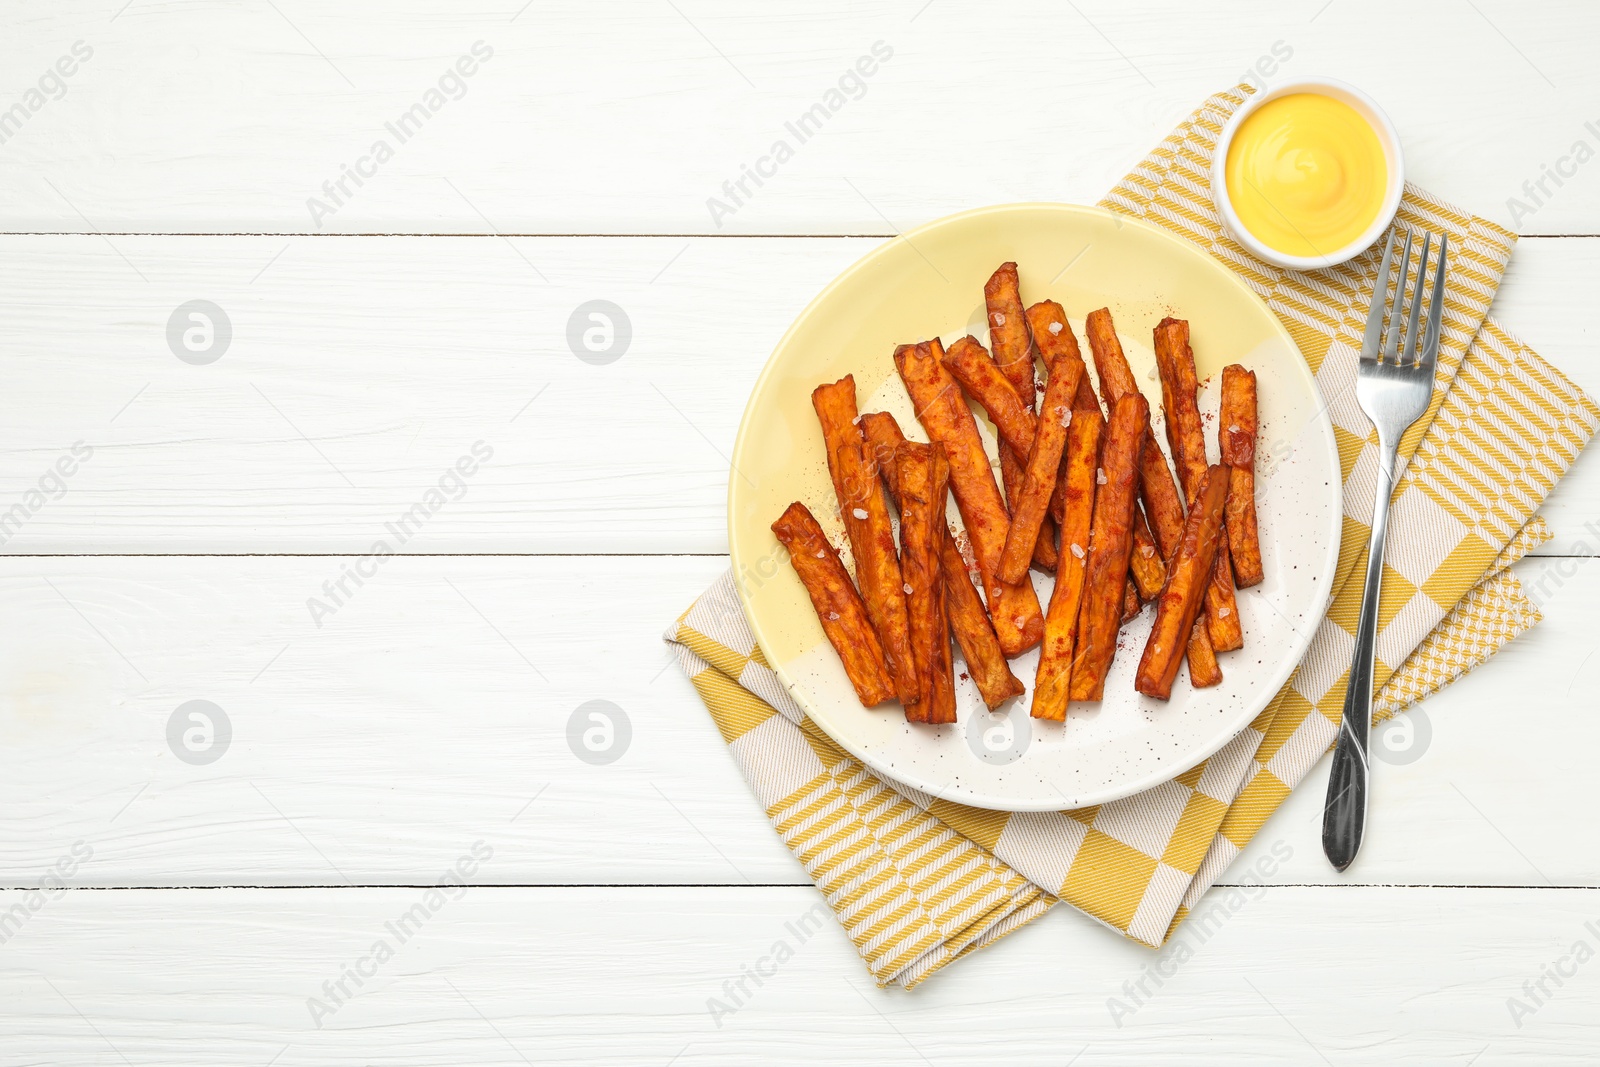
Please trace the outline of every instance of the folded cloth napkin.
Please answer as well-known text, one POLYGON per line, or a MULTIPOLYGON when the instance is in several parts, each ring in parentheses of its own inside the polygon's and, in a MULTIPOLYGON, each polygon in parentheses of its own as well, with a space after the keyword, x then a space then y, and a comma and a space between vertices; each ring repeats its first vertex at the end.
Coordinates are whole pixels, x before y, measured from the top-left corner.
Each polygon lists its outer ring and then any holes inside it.
MULTIPOLYGON (((1016 929, 1061 900, 1149 947, 1160 947, 1335 739, 1354 639, 1364 563, 1376 482, 1377 438, 1354 398, 1357 358, 1377 271, 1376 252, 1323 272, 1295 273, 1261 263, 1225 236, 1210 198, 1210 165, 1220 128, 1251 91, 1243 86, 1210 97, 1104 199, 1103 206, 1159 225, 1205 248, 1259 293, 1293 335, 1318 379, 1338 440, 1343 477, 1344 523, 1334 599, 1296 673, 1251 725, 1213 757, 1162 785, 1113 803, 1066 812, 1008 813, 965 807, 878 777, 828 739, 793 703, 761 654, 744 618, 731 571, 705 592, 665 635, 777 831, 814 879, 880 985, 914 986, 938 968, 1016 929)), ((1375 720, 1380 720, 1451 683, 1540 619, 1507 567, 1551 536, 1535 510, 1600 425, 1600 407, 1486 315, 1516 236, 1407 185, 1399 212, 1400 224, 1451 236, 1445 314, 1433 404, 1403 440, 1377 645, 1375 720)), ((1268 473, 1258 492, 1272 492, 1268 473)))

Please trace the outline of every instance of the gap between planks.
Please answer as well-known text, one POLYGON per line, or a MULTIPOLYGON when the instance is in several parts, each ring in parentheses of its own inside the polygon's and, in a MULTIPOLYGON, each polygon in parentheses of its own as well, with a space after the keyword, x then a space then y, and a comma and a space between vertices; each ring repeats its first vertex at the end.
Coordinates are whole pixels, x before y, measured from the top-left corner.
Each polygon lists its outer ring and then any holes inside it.
MULTIPOLYGON (((1285 882, 1271 883, 1218 881, 1211 888, 1322 889, 1368 890, 1377 889, 1437 889, 1493 891, 1507 890, 1566 891, 1600 891, 1600 884, 1439 883, 1435 882, 1341 882, 1337 883, 1285 882)), ((98 893, 164 891, 205 892, 239 890, 283 891, 332 890, 425 890, 439 887, 435 883, 395 882, 391 883, 341 883, 178 885, 143 884, 51 887, 74 893, 98 893)), ((810 881, 769 883, 698 882, 630 883, 603 882, 519 883, 460 883, 463 888, 499 890, 601 889, 646 890, 699 888, 710 889, 778 889, 815 887, 810 881)), ((43 884, 0 885, 0 895, 46 889, 43 884)))
MULTIPOLYGON (((545 239, 586 238, 607 239, 701 239, 776 240, 893 239, 906 232, 853 232, 821 233, 786 232, 755 233, 661 232, 429 232, 403 231, 317 232, 293 231, 128 231, 74 230, 15 231, 0 230, 0 237, 49 237, 72 236, 105 237, 261 237, 284 238, 369 238, 384 237, 407 238, 478 238, 498 240, 509 238, 545 239)), ((1600 233, 1517 234, 1518 241, 1600 238, 1600 233)), ((919 223, 909 229, 917 229, 926 223, 919 223)))

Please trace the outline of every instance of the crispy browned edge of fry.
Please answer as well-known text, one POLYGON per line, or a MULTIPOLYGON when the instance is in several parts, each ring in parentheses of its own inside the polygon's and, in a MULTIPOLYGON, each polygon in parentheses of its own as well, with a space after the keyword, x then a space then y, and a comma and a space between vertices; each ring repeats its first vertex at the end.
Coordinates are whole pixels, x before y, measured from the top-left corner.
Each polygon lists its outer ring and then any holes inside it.
POLYGON ((1009 518, 972 413, 942 361, 942 347, 938 340, 902 346, 895 350, 895 363, 929 438, 945 445, 951 469, 951 487, 984 581, 986 605, 1003 650, 1011 657, 1037 645, 1043 634, 1043 613, 1030 579, 1009 586, 999 582, 994 573, 1003 549, 1009 518))
POLYGON ((944 354, 942 362, 963 391, 983 407, 996 429, 998 436, 1020 455, 1027 455, 1036 430, 1036 421, 1029 404, 1025 404, 1012 384, 979 341, 969 335, 956 341, 944 354))
MULTIPOLYGON (((1052 370, 1057 359, 1066 359, 1084 367, 1080 346, 1062 307, 1058 302, 1045 300, 1028 307, 1025 312, 1030 330, 1047 368, 1052 370), (1050 328, 1052 324, 1059 324, 1060 329, 1052 333, 1050 328)), ((1103 431, 1105 418, 1085 367, 1074 403, 1074 411, 1086 413, 1100 423, 1103 431)), ((1058 491, 1051 502, 1051 513, 1059 525, 1064 505, 1058 482, 1058 491)))
MULTIPOLYGON (((1187 321, 1168 316, 1154 330, 1154 346, 1162 385, 1168 437, 1186 499, 1192 503, 1200 478, 1207 466, 1203 428, 1197 405, 1198 382, 1187 321)), ((1206 625, 1214 650, 1220 652, 1234 650, 1243 647, 1243 635, 1235 597, 1231 562, 1225 541, 1218 549, 1213 578, 1204 608, 1206 625)))
POLYGON ((1100 457, 1101 424, 1093 419, 1075 419, 1068 429, 1068 441, 1061 477, 1066 507, 1060 529, 1060 548, 1056 582, 1050 602, 1035 680, 1031 716, 1058 721, 1065 719, 1085 573, 1087 552, 1100 457))
MULTIPOLYGON (((947 526, 942 551, 942 567, 946 597, 946 608, 952 633, 962 650, 971 676, 987 706, 994 708, 1004 701, 1025 691, 1023 684, 1011 671, 977 589, 954 537, 947 526)), ((895 418, 884 411, 862 414, 860 424, 869 446, 880 459, 879 471, 892 502, 898 502, 898 482, 894 458, 895 449, 906 440, 895 418)))
POLYGON ((905 713, 908 721, 938 724, 956 722, 956 716, 948 618, 946 613, 942 557, 946 532, 944 515, 949 469, 943 445, 905 442, 896 449, 897 480, 900 490, 902 556, 905 564, 913 643, 921 701, 905 713))
POLYGON ((1124 594, 1122 612, 1120 621, 1124 624, 1136 617, 1140 613, 1143 603, 1138 594, 1136 588, 1133 584, 1129 583, 1124 585, 1124 594))
POLYGON ((920 688, 912 655, 904 583, 889 514, 880 484, 876 457, 868 454, 864 441, 844 442, 835 451, 836 468, 844 496, 839 502, 854 556, 857 585, 883 649, 899 701, 908 706, 919 700, 920 688))
POLYGON ((1227 490, 1227 470, 1218 464, 1202 474, 1171 569, 1168 583, 1159 600, 1156 618, 1136 671, 1135 688, 1140 693, 1163 700, 1169 699, 1183 651, 1180 642, 1194 628, 1215 562, 1215 553, 1222 536, 1223 513, 1227 490))
POLYGON ((1255 506, 1254 469, 1258 428, 1256 375, 1239 364, 1230 364, 1223 369, 1221 400, 1217 429, 1221 460, 1229 469, 1229 490, 1226 508, 1226 525, 1231 561, 1237 586, 1243 588, 1259 584, 1264 577, 1255 506))
MULTIPOLYGON (((1005 262, 997 269, 984 285, 985 301, 993 357, 1026 406, 1036 410, 1037 387, 1035 354, 1020 293, 1018 272, 1015 262, 1005 262)), ((1025 481, 1024 455, 1020 455, 1002 440, 998 448, 1003 487, 1009 507, 1015 512, 1015 500, 1025 481)), ((1054 517, 1046 515, 1034 548, 1033 565, 1047 572, 1053 572, 1057 564, 1054 517)))
POLYGON ((1105 481, 1097 486, 1078 631, 1079 651, 1075 654, 1069 693, 1071 699, 1098 700, 1103 697, 1105 679, 1115 654, 1132 546, 1133 515, 1136 498, 1137 458, 1148 408, 1142 395, 1132 394, 1120 398, 1113 410, 1102 445, 1099 471, 1104 473, 1105 481))
POLYGON ((997 573, 1001 581, 1012 583, 1024 580, 1040 528, 1055 492, 1072 412, 1071 403, 1083 370, 1080 365, 1064 360, 1048 380, 1032 448, 1028 455, 1024 484, 1012 509, 1011 524, 997 573))
POLYGON ((793 502, 771 527, 778 540, 789 550, 790 562, 807 591, 829 642, 835 648, 861 703, 869 708, 894 697, 894 687, 881 648, 862 601, 840 559, 812 514, 801 502, 793 502))

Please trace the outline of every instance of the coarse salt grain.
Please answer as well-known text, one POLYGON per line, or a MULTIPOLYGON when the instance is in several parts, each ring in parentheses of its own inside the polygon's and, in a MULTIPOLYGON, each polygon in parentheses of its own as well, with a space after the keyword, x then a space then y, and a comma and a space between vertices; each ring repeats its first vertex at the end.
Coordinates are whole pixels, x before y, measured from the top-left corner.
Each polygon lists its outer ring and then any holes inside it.
POLYGON ((1152 366, 1147 375, 1148 380, 1155 380, 1157 377, 1157 367, 1152 366))
POLYGON ((821 559, 826 558, 826 554, 824 550, 820 550, 815 553, 815 558, 821 559))
POLYGON ((868 518, 868 514, 866 510, 861 508, 856 508, 852 510, 852 515, 859 520, 865 520, 868 518))
POLYGON ((1060 425, 1064 428, 1069 428, 1072 421, 1072 408, 1063 406, 1060 410, 1060 418, 1059 416, 1060 425))
POLYGON ((996 326, 1004 326, 1006 322, 1006 318, 1004 314, 1000 312, 995 312, 992 316, 993 324, 996 326))
POLYGON ((1145 558, 1149 558, 1153 556, 1154 552, 1154 547, 1150 545, 1141 546, 1141 555, 1145 558))
POLYGON ((1072 543, 1070 546, 1070 550, 1074 557, 1080 559, 1085 558, 1085 550, 1079 543, 1072 543))
POLYGON ((1097 468, 1096 477, 1097 485, 1104 485, 1108 484, 1108 479, 1103 469, 1104 468, 1097 468))
POLYGON ((1227 607, 1221 607, 1218 611, 1218 618, 1226 618, 1231 614, 1231 610, 1227 607))
POLYGON ((1239 425, 1235 423, 1236 424, 1231 424, 1228 428, 1231 433, 1239 433, 1240 429, 1239 425))
POLYGON ((908 595, 913 594, 913 586, 909 583, 903 583, 903 592, 908 595))
POLYGON ((825 618, 829 621, 837 621, 840 617, 838 613, 833 611, 831 611, 826 614, 825 618))
POLYGON ((859 414, 851 420, 852 425, 859 425, 862 418, 862 414, 859 414))
POLYGON ((1051 322, 1048 327, 1048 332, 1053 335, 1057 335, 1063 330, 1063 324, 1059 322, 1051 322))

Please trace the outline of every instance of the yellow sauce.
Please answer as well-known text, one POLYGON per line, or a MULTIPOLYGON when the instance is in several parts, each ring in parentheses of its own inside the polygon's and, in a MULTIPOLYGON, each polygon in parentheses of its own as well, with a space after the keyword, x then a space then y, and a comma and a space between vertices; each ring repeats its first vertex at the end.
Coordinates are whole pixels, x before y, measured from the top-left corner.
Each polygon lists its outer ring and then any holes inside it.
POLYGON ((1369 121, 1344 102, 1313 93, 1295 93, 1269 101, 1247 117, 1236 130, 1228 150, 1225 171, 1227 194, 1242 225, 1264 244, 1286 255, 1329 256, 1360 237, 1382 208, 1388 176, 1383 146, 1369 121))

